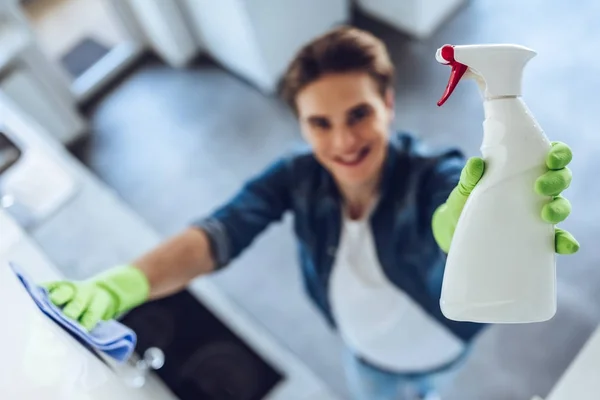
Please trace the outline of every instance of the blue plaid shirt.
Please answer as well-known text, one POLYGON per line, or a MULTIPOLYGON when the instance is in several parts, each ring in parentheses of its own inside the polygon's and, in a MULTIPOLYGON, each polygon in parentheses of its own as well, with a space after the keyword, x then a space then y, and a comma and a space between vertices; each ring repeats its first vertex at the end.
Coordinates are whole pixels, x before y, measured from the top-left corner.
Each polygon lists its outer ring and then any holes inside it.
MULTIPOLYGON (((328 285, 340 236, 342 211, 341 197, 330 173, 309 152, 286 156, 276 161, 260 174, 252 179, 228 202, 194 224, 207 232, 218 268, 222 268, 248 247, 259 234, 273 222, 280 221, 286 212, 292 212, 304 285, 308 294, 334 328, 335 320, 328 299, 328 285)), ((435 154, 426 154, 418 149, 418 142, 409 134, 399 133, 392 136, 388 146, 380 190, 380 200, 370 219, 378 256, 384 272, 390 281, 410 296, 429 314, 466 343, 485 325, 447 320, 441 312, 439 300, 446 256, 434 240, 431 227, 432 216, 436 208, 444 202, 458 182, 465 160, 462 152, 452 149, 435 154)))

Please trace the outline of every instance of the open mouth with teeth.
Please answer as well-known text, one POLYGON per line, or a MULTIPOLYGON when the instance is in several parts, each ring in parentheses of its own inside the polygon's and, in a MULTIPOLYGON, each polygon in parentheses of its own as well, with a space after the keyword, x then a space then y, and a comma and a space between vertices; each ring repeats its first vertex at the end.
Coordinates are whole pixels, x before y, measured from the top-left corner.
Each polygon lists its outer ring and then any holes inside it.
POLYGON ((371 150, 371 146, 367 145, 357 151, 350 154, 345 155, 341 156, 337 156, 334 158, 335 162, 341 165, 348 167, 354 167, 359 165, 366 159, 369 154, 371 150))

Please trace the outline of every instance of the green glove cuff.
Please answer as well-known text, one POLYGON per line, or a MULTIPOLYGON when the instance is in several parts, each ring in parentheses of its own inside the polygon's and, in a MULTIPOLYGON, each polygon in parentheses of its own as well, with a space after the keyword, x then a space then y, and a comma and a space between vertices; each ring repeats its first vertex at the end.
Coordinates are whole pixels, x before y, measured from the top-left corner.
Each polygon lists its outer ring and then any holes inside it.
POLYGON ((455 228, 454 218, 449 215, 448 205, 445 203, 438 207, 434 213, 432 220, 432 230, 434 238, 443 252, 447 254, 449 251, 451 242, 455 228))
POLYGON ((432 220, 432 228, 434 238, 440 247, 445 253, 449 252, 450 247, 453 235, 460 216, 470 194, 483 175, 485 167, 483 159, 476 157, 468 159, 460 174, 459 182, 450 193, 445 203, 441 204, 434 212, 432 220))
POLYGON ((93 279, 93 283, 107 291, 113 297, 116 307, 115 315, 118 315, 144 303, 148 298, 150 290, 149 282, 143 272, 134 266, 126 265, 113 268, 98 275, 93 279))

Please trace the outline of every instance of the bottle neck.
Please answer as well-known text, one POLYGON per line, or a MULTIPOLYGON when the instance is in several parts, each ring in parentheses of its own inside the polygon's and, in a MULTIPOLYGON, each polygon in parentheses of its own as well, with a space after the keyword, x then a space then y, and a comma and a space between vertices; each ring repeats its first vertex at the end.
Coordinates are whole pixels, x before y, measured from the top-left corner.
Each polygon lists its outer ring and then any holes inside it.
POLYGON ((521 101, 521 95, 507 95, 505 96, 499 96, 489 97, 485 98, 483 103, 484 109, 484 115, 486 119, 496 116, 500 110, 504 110, 507 103, 511 103, 515 100, 520 103, 521 101))

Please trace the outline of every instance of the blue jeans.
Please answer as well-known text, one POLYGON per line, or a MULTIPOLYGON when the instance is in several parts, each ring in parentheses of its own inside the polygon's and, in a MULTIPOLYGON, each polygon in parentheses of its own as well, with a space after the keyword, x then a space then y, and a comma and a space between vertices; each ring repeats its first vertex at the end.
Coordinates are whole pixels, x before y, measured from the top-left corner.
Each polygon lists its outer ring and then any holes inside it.
POLYGON ((365 362, 350 352, 346 350, 344 363, 345 371, 350 391, 354 400, 410 400, 424 398, 429 394, 436 393, 436 389, 443 383, 450 380, 464 357, 451 365, 431 373, 413 374, 405 374, 392 372, 380 369, 365 362))

